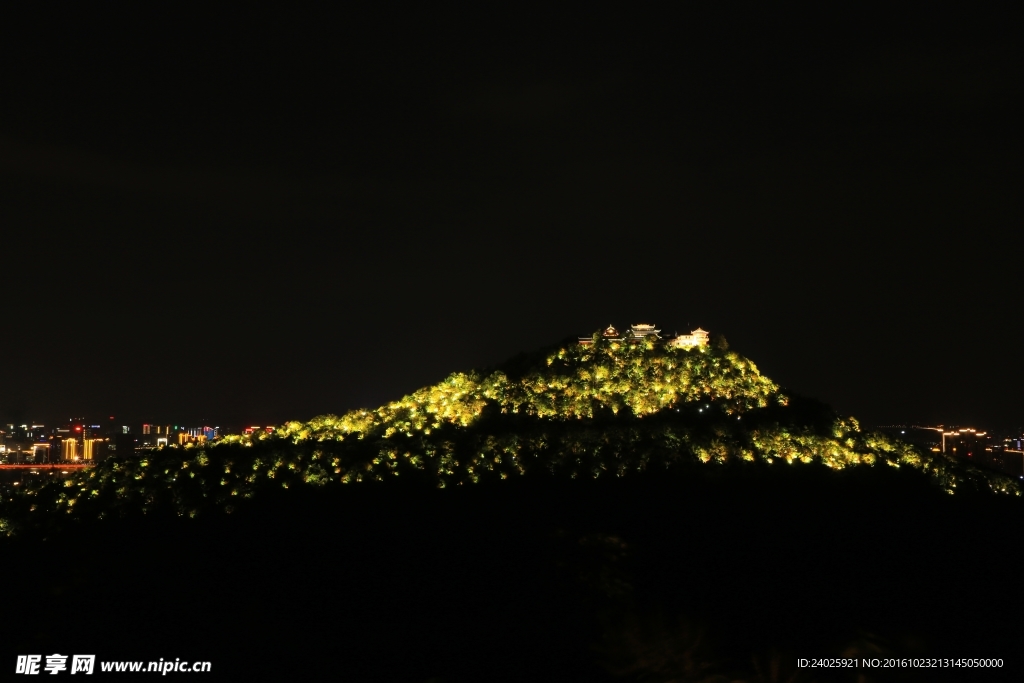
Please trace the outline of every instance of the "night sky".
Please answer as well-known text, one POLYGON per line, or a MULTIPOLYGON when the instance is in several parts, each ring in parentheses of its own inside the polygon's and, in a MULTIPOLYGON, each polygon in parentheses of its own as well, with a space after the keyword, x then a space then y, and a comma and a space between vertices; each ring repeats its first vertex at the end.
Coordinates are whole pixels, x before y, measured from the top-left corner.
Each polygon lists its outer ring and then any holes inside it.
POLYGON ((582 7, 571 15, 501 14, 262 15, 243 14, 64 16, 5 23, 0 114, 1 411, 9 419, 53 422, 75 416, 118 416, 118 420, 264 424, 377 405, 458 371, 490 366, 514 354, 607 326, 651 321, 669 333, 698 327, 720 334, 774 380, 874 425, 905 421, 1015 428, 1024 424, 1022 339, 1020 49, 1000 17, 761 14, 736 8, 713 15, 617 16, 582 7))

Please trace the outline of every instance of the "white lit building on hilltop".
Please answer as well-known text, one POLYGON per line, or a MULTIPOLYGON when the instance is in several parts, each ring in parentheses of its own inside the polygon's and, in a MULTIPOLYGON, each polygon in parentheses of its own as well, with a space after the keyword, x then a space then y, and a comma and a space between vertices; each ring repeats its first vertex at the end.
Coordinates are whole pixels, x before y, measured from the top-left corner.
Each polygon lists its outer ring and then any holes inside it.
MULTIPOLYGON (((680 348, 690 348, 708 345, 709 333, 701 328, 694 330, 689 334, 677 334, 666 337, 659 336, 661 331, 650 324, 633 324, 624 334, 619 332, 613 325, 609 325, 601 334, 604 339, 610 341, 620 341, 637 342, 649 337, 660 340, 664 340, 669 346, 680 348)), ((593 337, 578 337, 580 345, 592 345, 593 337)))
POLYGON ((677 334, 668 341, 669 345, 681 348, 690 348, 698 346, 707 346, 709 338, 708 332, 698 327, 689 334, 677 334))

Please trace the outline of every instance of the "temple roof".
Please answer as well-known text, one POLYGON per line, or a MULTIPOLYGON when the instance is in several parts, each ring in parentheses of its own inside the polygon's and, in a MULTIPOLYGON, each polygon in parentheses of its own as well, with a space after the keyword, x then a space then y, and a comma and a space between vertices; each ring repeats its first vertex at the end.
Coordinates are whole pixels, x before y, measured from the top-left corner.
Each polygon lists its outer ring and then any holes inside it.
POLYGON ((655 325, 645 324, 635 324, 631 326, 630 331, 636 336, 641 337, 652 336, 657 337, 661 330, 655 329, 655 325))

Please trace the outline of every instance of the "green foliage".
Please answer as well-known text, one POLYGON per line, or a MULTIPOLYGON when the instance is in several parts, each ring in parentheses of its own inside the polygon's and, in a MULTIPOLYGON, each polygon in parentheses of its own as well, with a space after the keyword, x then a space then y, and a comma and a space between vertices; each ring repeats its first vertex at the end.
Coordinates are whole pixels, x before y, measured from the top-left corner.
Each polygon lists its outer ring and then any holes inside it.
POLYGON ((327 440, 381 433, 386 438, 399 434, 429 433, 446 425, 469 426, 480 418, 488 404, 497 406, 501 413, 522 414, 557 420, 593 418, 603 410, 616 414, 627 409, 635 416, 648 415, 685 403, 713 401, 730 415, 765 406, 772 401, 786 403, 775 384, 760 374, 753 363, 728 350, 719 352, 701 348, 688 350, 672 348, 650 339, 638 344, 599 340, 592 347, 572 343, 552 352, 536 367, 520 372, 521 377, 512 381, 501 369, 482 377, 476 373, 455 373, 441 382, 374 410, 353 411, 340 417, 328 415, 305 422, 288 422, 278 433, 298 440, 327 440))
POLYGON ((541 362, 519 368, 512 379, 501 369, 488 374, 458 373, 380 408, 284 424, 272 435, 236 436, 198 447, 168 447, 136 458, 107 460, 64 481, 31 485, 0 505, 0 534, 9 535, 59 519, 78 520, 170 510, 191 518, 213 510, 231 512, 262 489, 354 484, 403 476, 441 487, 522 476, 533 472, 562 474, 574 478, 621 477, 631 472, 708 464, 778 466, 819 463, 835 469, 857 466, 911 467, 924 473, 949 492, 977 489, 1020 496, 1020 487, 1011 479, 970 469, 947 457, 922 451, 879 434, 862 432, 855 418, 841 419, 825 407, 805 400, 793 403, 749 361, 722 345, 675 350, 649 338, 639 343, 613 342, 596 335, 594 345, 568 344, 546 355, 541 362))
POLYGON ((646 338, 640 344, 601 340, 591 346, 573 345, 559 350, 546 359, 546 367, 534 370, 517 383, 508 385, 501 406, 503 411, 520 412, 547 418, 564 419, 594 417, 596 412, 606 408, 614 414, 626 409, 636 416, 649 415, 680 404, 702 401, 717 401, 721 408, 731 414, 766 406, 773 399, 784 401, 774 383, 760 374, 752 362, 728 351, 720 353, 700 347, 688 350, 674 348, 646 338))

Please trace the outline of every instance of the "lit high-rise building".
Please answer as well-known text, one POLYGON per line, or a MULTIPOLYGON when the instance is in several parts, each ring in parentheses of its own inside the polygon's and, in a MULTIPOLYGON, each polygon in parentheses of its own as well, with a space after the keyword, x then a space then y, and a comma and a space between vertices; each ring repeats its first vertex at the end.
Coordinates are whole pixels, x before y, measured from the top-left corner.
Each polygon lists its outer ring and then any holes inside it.
POLYGON ((942 433, 942 452, 950 453, 965 458, 971 458, 984 453, 988 444, 987 432, 979 431, 972 428, 948 430, 942 433))
POLYGON ((46 442, 38 442, 33 444, 33 462, 38 463, 46 463, 51 462, 50 453, 50 443, 46 442))
POLYGON ((62 451, 61 458, 65 461, 70 461, 77 460, 78 443, 76 439, 73 438, 63 439, 62 446, 62 451))

